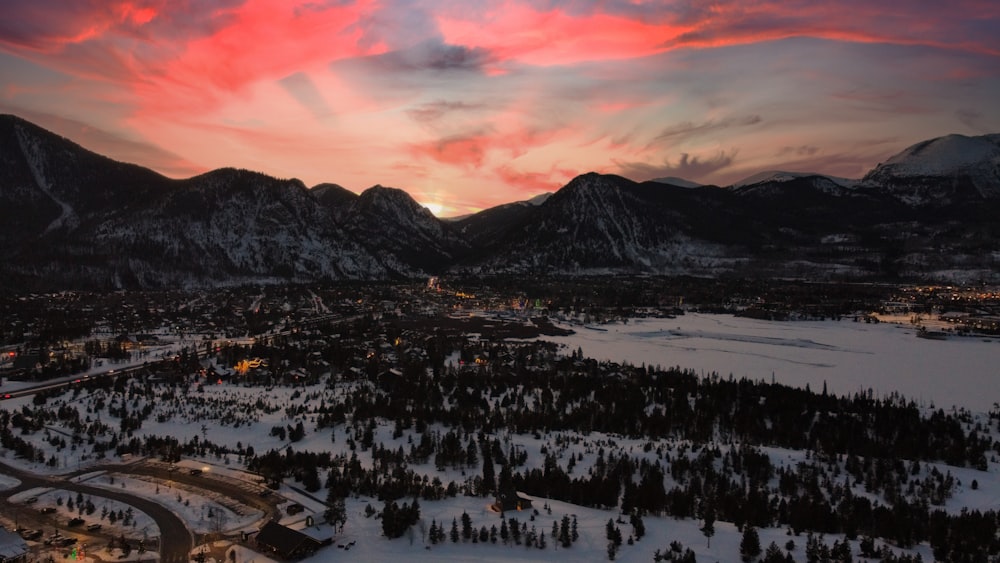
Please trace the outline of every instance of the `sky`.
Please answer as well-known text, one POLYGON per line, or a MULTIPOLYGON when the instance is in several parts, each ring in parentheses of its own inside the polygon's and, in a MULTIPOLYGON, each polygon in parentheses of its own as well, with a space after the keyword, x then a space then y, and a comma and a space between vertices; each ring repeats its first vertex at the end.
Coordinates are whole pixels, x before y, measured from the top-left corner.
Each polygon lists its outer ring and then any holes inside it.
POLYGON ((16 114, 109 157, 146 166, 170 177, 186 177, 229 165, 314 184, 332 182, 358 192, 377 184, 404 189, 439 216, 458 215, 556 190, 577 175, 591 171, 619 174, 640 181, 668 176, 723 186, 764 170, 810 171, 855 179, 912 143, 951 133, 974 135, 1000 132, 1000 6, 995 0, 816 1, 812 0, 476 0, 46 0, 0 0, 0 113, 16 114))

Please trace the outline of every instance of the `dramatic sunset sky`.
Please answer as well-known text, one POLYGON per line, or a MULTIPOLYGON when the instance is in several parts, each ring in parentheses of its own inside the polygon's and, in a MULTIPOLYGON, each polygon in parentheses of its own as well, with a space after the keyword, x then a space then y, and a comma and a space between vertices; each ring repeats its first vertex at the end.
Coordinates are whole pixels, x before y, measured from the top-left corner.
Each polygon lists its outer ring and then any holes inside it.
POLYGON ((615 172, 639 181, 669 175, 721 186, 766 169, 810 171, 857 178, 881 160, 915 142, 950 133, 973 135, 1000 131, 1000 3, 995 0, 844 1, 436 0, 0 0, 0 112, 18 115, 116 159, 138 163, 172 177, 185 177, 223 166, 243 167, 314 184, 333 181, 357 193, 375 183, 402 188, 440 215, 455 215, 556 190, 580 172, 615 172))

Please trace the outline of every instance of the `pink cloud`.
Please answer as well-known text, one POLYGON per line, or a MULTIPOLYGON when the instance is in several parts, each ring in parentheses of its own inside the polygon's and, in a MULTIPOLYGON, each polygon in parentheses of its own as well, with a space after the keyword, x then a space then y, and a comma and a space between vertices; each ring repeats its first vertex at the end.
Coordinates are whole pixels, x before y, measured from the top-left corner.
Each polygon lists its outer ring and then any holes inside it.
POLYGON ((662 46, 664 41, 690 31, 691 27, 668 24, 650 24, 623 16, 601 13, 573 15, 562 9, 537 10, 523 3, 507 3, 486 12, 482 19, 460 19, 448 14, 440 14, 436 20, 446 42, 485 49, 501 60, 513 59, 530 64, 540 65, 571 64, 585 61, 623 59, 649 55, 665 50, 662 46))
POLYGON ((536 194, 549 191, 556 191, 576 175, 577 171, 553 168, 547 171, 520 171, 508 164, 497 166, 495 171, 500 180, 505 184, 520 192, 531 194, 536 194))
POLYGON ((175 56, 157 62, 154 80, 139 80, 134 86, 146 110, 161 112, 172 110, 185 111, 207 103, 206 111, 222 96, 242 92, 250 85, 263 80, 278 80, 306 69, 318 68, 334 60, 375 54, 381 51, 381 45, 360 46, 364 31, 355 25, 374 5, 371 0, 305 12, 300 11, 290 2, 277 3, 261 0, 251 0, 233 12, 228 24, 209 35, 192 40, 183 45, 175 56), (164 86, 169 87, 159 97, 156 92, 164 86))
POLYGON ((411 150, 415 155, 429 158, 439 163, 454 166, 478 168, 482 166, 486 153, 490 149, 491 137, 485 134, 476 134, 467 136, 454 136, 430 142, 411 145, 411 150))
POLYGON ((799 37, 810 37, 856 43, 887 43, 903 45, 921 45, 950 50, 960 50, 995 56, 1000 54, 1000 38, 988 26, 977 32, 976 19, 997 18, 997 6, 975 1, 921 5, 921 9, 900 9, 897 5, 855 1, 847 5, 801 1, 746 2, 730 0, 692 7, 683 2, 663 3, 639 11, 634 4, 594 3, 589 10, 572 3, 573 10, 560 8, 536 9, 527 2, 505 2, 475 13, 437 15, 437 21, 446 42, 489 50, 501 61, 515 60, 527 64, 546 66, 643 57, 679 48, 714 48, 799 37))
MULTIPOLYGON (((1000 54, 1000 40, 992 33, 974 33, 970 15, 983 7, 983 3, 974 1, 950 3, 926 3, 915 9, 903 9, 891 3, 851 2, 846 4, 803 1, 786 1, 749 3, 733 0, 727 3, 717 3, 690 31, 664 42, 664 48, 714 48, 799 37, 808 37, 853 43, 881 43, 967 51, 994 56, 1000 54)), ((994 16, 979 12, 980 17, 996 17, 997 9, 988 9, 994 16)))

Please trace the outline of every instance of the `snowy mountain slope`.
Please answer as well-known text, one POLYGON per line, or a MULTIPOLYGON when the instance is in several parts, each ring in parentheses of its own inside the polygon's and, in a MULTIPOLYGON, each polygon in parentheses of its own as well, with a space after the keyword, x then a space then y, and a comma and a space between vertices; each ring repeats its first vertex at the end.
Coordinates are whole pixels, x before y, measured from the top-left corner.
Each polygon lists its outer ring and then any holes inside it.
POLYGON ((310 189, 310 193, 326 208, 330 211, 338 222, 342 221, 344 216, 351 205, 358 199, 358 195, 336 184, 328 183, 324 183, 315 186, 310 189))
POLYGON ((853 187, 858 181, 849 179, 806 172, 795 172, 771 170, 757 173, 743 179, 732 184, 729 188, 740 188, 753 185, 771 183, 787 182, 799 178, 815 176, 824 178, 836 185, 846 188, 853 187))
MULTIPOLYGON (((507 232, 486 260, 468 266, 474 271, 522 271, 546 274, 578 272, 643 272, 684 273, 714 271, 730 259, 728 249, 711 241, 691 236, 688 217, 639 189, 639 185, 622 177, 590 173, 576 178, 530 214, 520 227, 507 232)), ((694 193, 702 190, 676 190, 662 184, 649 183, 642 185, 653 191, 694 193)))
POLYGON ((538 208, 551 198, 555 194, 547 192, 530 199, 501 205, 486 209, 474 214, 452 220, 455 228, 474 247, 489 247, 502 240, 509 233, 524 226, 527 222, 531 221, 538 208))
POLYGON ((973 137, 950 135, 921 142, 909 147, 878 166, 864 177, 863 182, 869 188, 887 190, 901 200, 913 205, 922 205, 948 203, 971 199, 1000 199, 1000 134, 973 137))
POLYGON ((892 175, 896 177, 942 176, 968 173, 970 169, 979 169, 984 164, 995 164, 1000 156, 1000 134, 969 137, 962 135, 953 134, 917 143, 892 157, 876 169, 885 172, 891 171, 892 175))
POLYGON ((345 236, 300 182, 277 180, 260 174, 242 170, 222 169, 188 180, 182 188, 162 193, 142 210, 100 223, 93 229, 93 239, 99 247, 110 251, 116 274, 132 276, 142 286, 156 285, 156 279, 175 277, 209 282, 214 278, 277 278, 281 280, 296 281, 384 276, 387 272, 377 259, 345 236))
POLYGON ((27 242, 43 236, 56 237, 71 232, 82 224, 102 214, 123 212, 146 198, 151 191, 167 188, 172 181, 148 169, 117 162, 89 151, 70 141, 14 116, 0 114, 0 256, 17 256, 27 242))
POLYGON ((403 190, 377 185, 362 192, 342 214, 341 221, 344 228, 353 238, 375 255, 388 255, 400 270, 414 274, 422 272, 437 272, 468 250, 468 244, 453 231, 450 224, 436 217, 427 209, 418 203, 403 190))

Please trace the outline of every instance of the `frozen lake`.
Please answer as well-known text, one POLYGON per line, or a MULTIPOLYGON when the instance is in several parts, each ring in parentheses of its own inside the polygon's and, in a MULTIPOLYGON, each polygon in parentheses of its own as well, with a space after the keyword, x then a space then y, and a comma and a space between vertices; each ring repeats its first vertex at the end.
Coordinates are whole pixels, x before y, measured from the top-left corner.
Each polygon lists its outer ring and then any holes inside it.
POLYGON ((870 388, 879 397, 896 391, 926 406, 949 408, 954 405, 974 411, 989 411, 1000 398, 1000 341, 956 337, 943 341, 916 338, 914 327, 889 324, 870 324, 852 321, 771 322, 730 316, 690 313, 673 319, 632 319, 626 324, 602 325, 597 329, 574 327, 576 334, 564 337, 548 337, 544 339, 567 345, 569 351, 580 347, 586 356, 601 360, 690 368, 706 375, 714 371, 724 377, 735 376, 770 381, 772 377, 779 383, 821 390, 825 381, 829 392, 843 395, 870 388))

